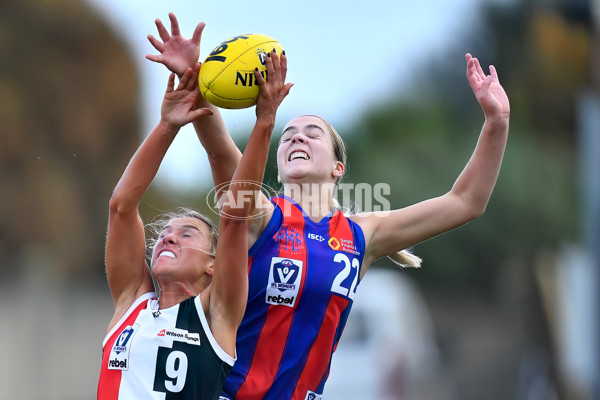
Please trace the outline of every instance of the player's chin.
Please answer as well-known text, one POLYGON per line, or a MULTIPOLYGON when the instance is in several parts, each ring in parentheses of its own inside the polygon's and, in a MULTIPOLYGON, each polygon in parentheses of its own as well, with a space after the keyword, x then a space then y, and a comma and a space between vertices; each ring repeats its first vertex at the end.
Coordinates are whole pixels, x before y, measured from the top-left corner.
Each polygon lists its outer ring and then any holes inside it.
POLYGON ((151 270, 154 275, 159 275, 167 273, 176 268, 176 264, 173 259, 163 258, 159 257, 151 266, 151 270))
POLYGON ((306 166, 296 166, 291 168, 286 168, 286 171, 283 173, 280 172, 280 176, 283 183, 289 184, 296 183, 304 183, 314 175, 312 169, 306 166))

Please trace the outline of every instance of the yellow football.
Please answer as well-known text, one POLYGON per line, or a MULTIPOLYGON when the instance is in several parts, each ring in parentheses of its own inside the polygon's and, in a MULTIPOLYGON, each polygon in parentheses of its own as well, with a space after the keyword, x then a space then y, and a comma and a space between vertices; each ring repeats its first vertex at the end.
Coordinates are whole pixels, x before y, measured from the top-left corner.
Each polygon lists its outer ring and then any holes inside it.
POLYGON ((277 54, 281 54, 283 48, 276 40, 265 35, 252 33, 235 36, 219 44, 207 57, 202 65, 198 78, 200 90, 205 99, 218 107, 230 109, 238 109, 245 108, 255 105, 259 94, 259 90, 254 73, 255 68, 258 68, 262 76, 267 79, 266 62, 267 53, 275 49, 277 54))

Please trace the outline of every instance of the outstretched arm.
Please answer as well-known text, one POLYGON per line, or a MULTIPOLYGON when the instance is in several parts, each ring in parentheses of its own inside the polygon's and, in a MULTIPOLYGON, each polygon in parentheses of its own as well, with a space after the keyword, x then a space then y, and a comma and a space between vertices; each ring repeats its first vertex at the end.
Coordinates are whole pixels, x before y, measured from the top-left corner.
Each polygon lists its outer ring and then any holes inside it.
POLYGON ((277 111, 280 104, 290 91, 292 83, 285 84, 287 60, 285 54, 281 54, 281 60, 273 50, 267 60, 267 67, 269 79, 267 83, 256 69, 255 74, 260 89, 256 112, 256 122, 242 157, 229 186, 225 201, 221 208, 220 231, 216 253, 214 273, 211 287, 210 300, 211 329, 216 337, 229 338, 229 346, 235 346, 235 334, 244 314, 248 289, 247 261, 248 253, 247 237, 249 225, 258 211, 255 201, 259 196, 277 111))
POLYGON ((354 218, 363 228, 367 242, 367 252, 364 263, 368 265, 377 258, 399 251, 457 227, 481 215, 485 210, 496 182, 500 169, 508 135, 510 108, 508 98, 498 79, 497 71, 490 65, 490 75, 485 74, 477 60, 467 53, 467 78, 475 96, 483 111, 485 119, 476 147, 469 161, 449 192, 441 196, 401 209, 392 211, 384 218, 380 212, 367 215, 358 214, 354 218))
MULTIPOLYGON (((210 117, 197 119, 193 123, 196 132, 200 141, 207 153, 213 177, 214 187, 219 187, 230 180, 241 157, 241 153, 230 136, 218 108, 207 101, 200 95, 196 107, 201 108, 210 108, 213 113, 210 117)), ((160 19, 155 20, 160 40, 149 34, 147 39, 160 54, 154 55, 146 55, 147 59, 164 65, 179 76, 189 67, 198 63, 200 48, 201 36, 205 26, 205 22, 200 22, 195 28, 191 39, 187 39, 181 35, 179 26, 176 16, 172 13, 168 13, 171 25, 171 34, 166 28, 160 19)))
POLYGON ((492 64, 489 68, 491 75, 486 75, 482 69, 478 60, 467 53, 467 78, 476 98, 484 113, 485 121, 475 150, 467 165, 455 183, 451 191, 454 195, 459 197, 462 204, 477 216, 483 214, 490 198, 498 176, 508 136, 510 109, 508 97, 500 84, 496 70, 492 64))
POLYGON ((193 109, 199 90, 192 84, 197 71, 187 70, 180 81, 178 87, 174 88, 174 73, 170 76, 161 110, 161 120, 140 146, 132 158, 115 188, 109 203, 109 221, 105 253, 106 271, 115 307, 115 318, 120 311, 124 312, 138 295, 153 290, 152 282, 145 260, 145 237, 143 223, 138 211, 139 202, 154 178, 165 155, 181 126, 200 116, 209 114, 211 111, 207 109, 193 109))

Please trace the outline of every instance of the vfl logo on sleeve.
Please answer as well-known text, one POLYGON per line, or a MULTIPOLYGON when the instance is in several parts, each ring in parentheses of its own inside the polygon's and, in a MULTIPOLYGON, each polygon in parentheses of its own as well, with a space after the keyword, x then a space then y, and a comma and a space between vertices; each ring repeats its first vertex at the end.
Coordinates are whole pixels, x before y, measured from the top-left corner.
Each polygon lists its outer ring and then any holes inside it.
POLYGON ((135 334, 139 326, 137 323, 132 326, 130 325, 125 328, 117 338, 111 351, 108 363, 108 369, 121 370, 128 370, 129 364, 129 354, 133 337, 135 334))
POLYGON ((318 394, 309 390, 306 395, 305 400, 322 400, 323 398, 324 397, 320 394, 318 394))
POLYGON ((293 307, 298 294, 302 273, 302 261, 287 258, 273 257, 272 260, 269 275, 269 280, 266 292, 266 303, 274 305, 285 305, 289 307, 293 307))

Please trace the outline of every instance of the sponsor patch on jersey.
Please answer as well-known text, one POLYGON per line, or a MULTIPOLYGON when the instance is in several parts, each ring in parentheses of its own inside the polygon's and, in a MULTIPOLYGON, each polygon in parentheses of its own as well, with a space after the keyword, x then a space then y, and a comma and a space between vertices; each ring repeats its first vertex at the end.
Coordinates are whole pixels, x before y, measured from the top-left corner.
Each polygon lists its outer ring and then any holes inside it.
POLYGON ((274 305, 284 305, 290 307, 294 306, 299 290, 302 273, 302 261, 287 258, 273 257, 271 263, 268 283, 266 293, 266 303, 274 305))
POLYGON ((337 238, 333 237, 331 237, 328 242, 329 246, 334 250, 338 250, 341 246, 340 242, 337 238))
POLYGON ((353 240, 349 239, 342 239, 344 238, 339 239, 334 237, 331 237, 328 242, 329 246, 334 250, 338 250, 350 253, 356 255, 360 254, 358 250, 357 246, 355 246, 353 240))
POLYGON ((129 325, 123 329, 123 330, 119 335, 113 345, 108 362, 108 369, 119 370, 128 370, 129 366, 129 354, 133 337, 139 327, 138 323, 133 325, 129 325))
POLYGON ((306 394, 305 400, 322 400, 323 398, 323 396, 314 392, 309 390, 308 392, 307 390, 307 396, 306 394))
POLYGON ((179 341, 195 345, 200 345, 200 338, 199 333, 191 333, 186 330, 179 329, 175 329, 169 330, 171 329, 163 329, 158 332, 157 336, 162 337, 169 338, 175 341, 179 341))

